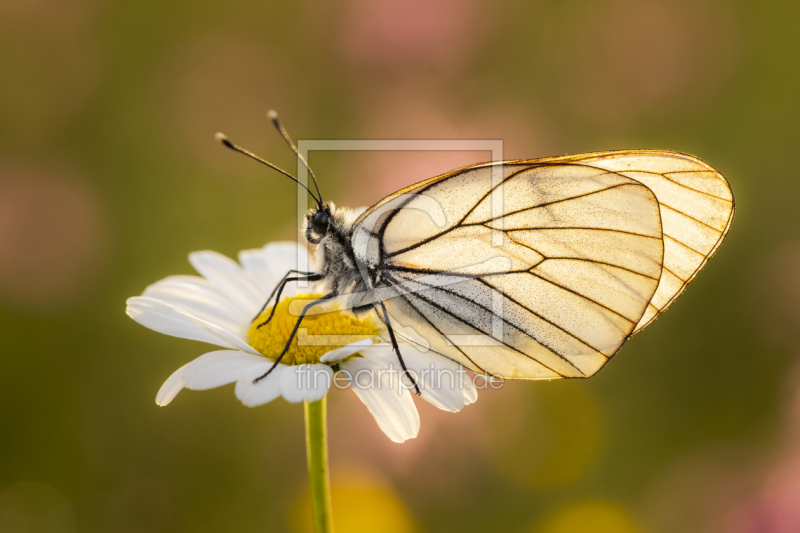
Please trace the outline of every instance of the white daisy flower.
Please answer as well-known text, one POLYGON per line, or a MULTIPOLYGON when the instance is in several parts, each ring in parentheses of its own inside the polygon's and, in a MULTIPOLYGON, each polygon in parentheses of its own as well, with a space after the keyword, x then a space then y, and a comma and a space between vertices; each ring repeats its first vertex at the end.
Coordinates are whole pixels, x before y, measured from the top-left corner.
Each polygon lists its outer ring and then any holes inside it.
MULTIPOLYGON (((205 390, 236 382, 235 394, 245 406, 254 407, 281 397, 290 402, 312 402, 322 399, 334 383, 339 387, 351 387, 373 415, 379 426, 392 441, 401 442, 418 435, 419 417, 409 389, 414 387, 404 374, 390 345, 379 341, 385 330, 371 320, 340 311, 332 304, 324 313, 307 316, 289 350, 274 370, 264 377, 284 347, 297 318, 289 309, 296 300, 311 301, 320 295, 298 295, 295 283, 288 283, 270 321, 259 327, 271 314, 272 306, 259 313, 268 297, 283 277, 307 252, 295 243, 271 243, 260 249, 239 252, 239 263, 213 251, 193 252, 189 257, 191 264, 202 276, 170 276, 146 288, 142 296, 128 298, 127 314, 144 326, 164 334, 218 345, 225 349, 207 353, 181 367, 168 378, 157 394, 156 402, 164 407, 183 389, 205 390)), ((422 398, 442 409, 455 412, 477 399, 476 388, 460 365, 448 359, 404 345, 401 350, 405 364, 414 377, 422 398)))

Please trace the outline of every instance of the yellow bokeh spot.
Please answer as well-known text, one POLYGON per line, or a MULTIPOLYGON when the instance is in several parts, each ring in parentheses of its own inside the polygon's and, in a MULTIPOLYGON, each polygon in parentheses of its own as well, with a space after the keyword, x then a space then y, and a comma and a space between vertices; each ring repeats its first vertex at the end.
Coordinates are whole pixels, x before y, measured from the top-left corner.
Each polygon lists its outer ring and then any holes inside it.
MULTIPOLYGON (((312 307, 311 311, 315 313, 306 315, 288 351, 281 360, 281 364, 292 365, 319 363, 322 356, 332 350, 356 341, 374 337, 380 333, 380 328, 371 320, 338 310, 338 306, 331 304, 324 313, 315 314, 321 306, 312 307)), ((273 359, 281 353, 298 319, 303 306, 323 296, 319 294, 300 294, 296 297, 286 297, 277 304, 274 315, 267 325, 257 327, 269 318, 272 308, 267 308, 251 325, 249 332, 249 344, 260 353, 273 359)))
POLYGON ((567 506, 545 520, 541 526, 533 530, 537 533, 636 533, 640 532, 629 513, 614 503, 598 500, 589 500, 567 506))
POLYGON ((492 430, 489 435, 492 445, 492 459, 499 473, 521 485, 539 489, 547 489, 569 486, 584 478, 595 466, 602 455, 606 442, 602 405, 587 388, 576 381, 544 383, 536 387, 521 388, 525 383, 516 384, 503 391, 503 397, 497 401, 506 402, 506 409, 515 409, 515 418, 504 416, 492 421, 492 430))
MULTIPOLYGON (((335 533, 413 533, 419 530, 413 518, 390 484, 377 475, 355 469, 342 471, 338 471, 333 474, 331 492, 333 525, 335 533)), ((300 497, 292 508, 290 519, 293 533, 313 533, 310 515, 310 500, 307 493, 300 497)))

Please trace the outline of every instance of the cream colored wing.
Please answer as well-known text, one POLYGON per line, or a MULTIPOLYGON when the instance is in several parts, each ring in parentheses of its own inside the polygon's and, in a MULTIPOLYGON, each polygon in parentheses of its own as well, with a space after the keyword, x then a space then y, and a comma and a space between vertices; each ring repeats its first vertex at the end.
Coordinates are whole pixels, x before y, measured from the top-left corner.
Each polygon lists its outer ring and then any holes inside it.
POLYGON ((636 180, 598 166, 548 159, 471 166, 405 189, 381 202, 357 220, 352 243, 358 260, 369 267, 376 288, 393 291, 384 302, 397 328, 411 326, 429 348, 475 371, 509 378, 538 379, 592 376, 619 349, 643 317, 661 279, 664 250, 659 203, 651 190, 636 180))
POLYGON ((655 194, 660 206, 663 232, 664 248, 663 270, 658 288, 647 309, 633 333, 637 333, 652 322, 678 297, 716 251, 729 229, 734 215, 734 199, 729 184, 721 174, 704 162, 692 156, 675 152, 642 150, 629 152, 611 152, 568 156, 570 162, 604 169, 635 180, 645 185, 655 194))

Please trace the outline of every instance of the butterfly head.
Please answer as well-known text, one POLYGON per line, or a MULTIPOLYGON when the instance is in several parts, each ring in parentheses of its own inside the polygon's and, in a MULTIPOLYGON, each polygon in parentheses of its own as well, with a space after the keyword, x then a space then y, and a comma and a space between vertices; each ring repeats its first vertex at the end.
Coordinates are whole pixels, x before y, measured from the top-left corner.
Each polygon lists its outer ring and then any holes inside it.
POLYGON ((319 244, 328 233, 333 218, 332 211, 332 207, 326 202, 308 211, 306 215, 305 232, 305 236, 308 241, 313 244, 319 244))

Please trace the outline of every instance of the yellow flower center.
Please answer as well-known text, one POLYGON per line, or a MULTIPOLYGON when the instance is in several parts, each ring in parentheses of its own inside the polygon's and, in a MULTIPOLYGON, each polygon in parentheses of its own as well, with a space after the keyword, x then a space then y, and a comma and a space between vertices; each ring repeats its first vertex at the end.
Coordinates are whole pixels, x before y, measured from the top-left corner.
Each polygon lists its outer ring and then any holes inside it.
MULTIPOLYGON (((359 318, 354 315, 341 311, 336 304, 331 304, 327 309, 322 306, 312 307, 309 314, 304 318, 288 351, 282 358, 281 363, 288 365, 310 364, 319 363, 321 358, 325 353, 356 341, 371 338, 380 333, 380 328, 367 318, 359 318), (323 308, 325 312, 317 314, 323 308)), ((272 359, 277 358, 285 346, 303 308, 306 304, 322 296, 318 294, 300 294, 296 297, 283 298, 277 305, 271 321, 259 328, 258 325, 263 323, 269 318, 272 308, 267 308, 251 325, 249 332, 249 344, 260 353, 272 359)))

